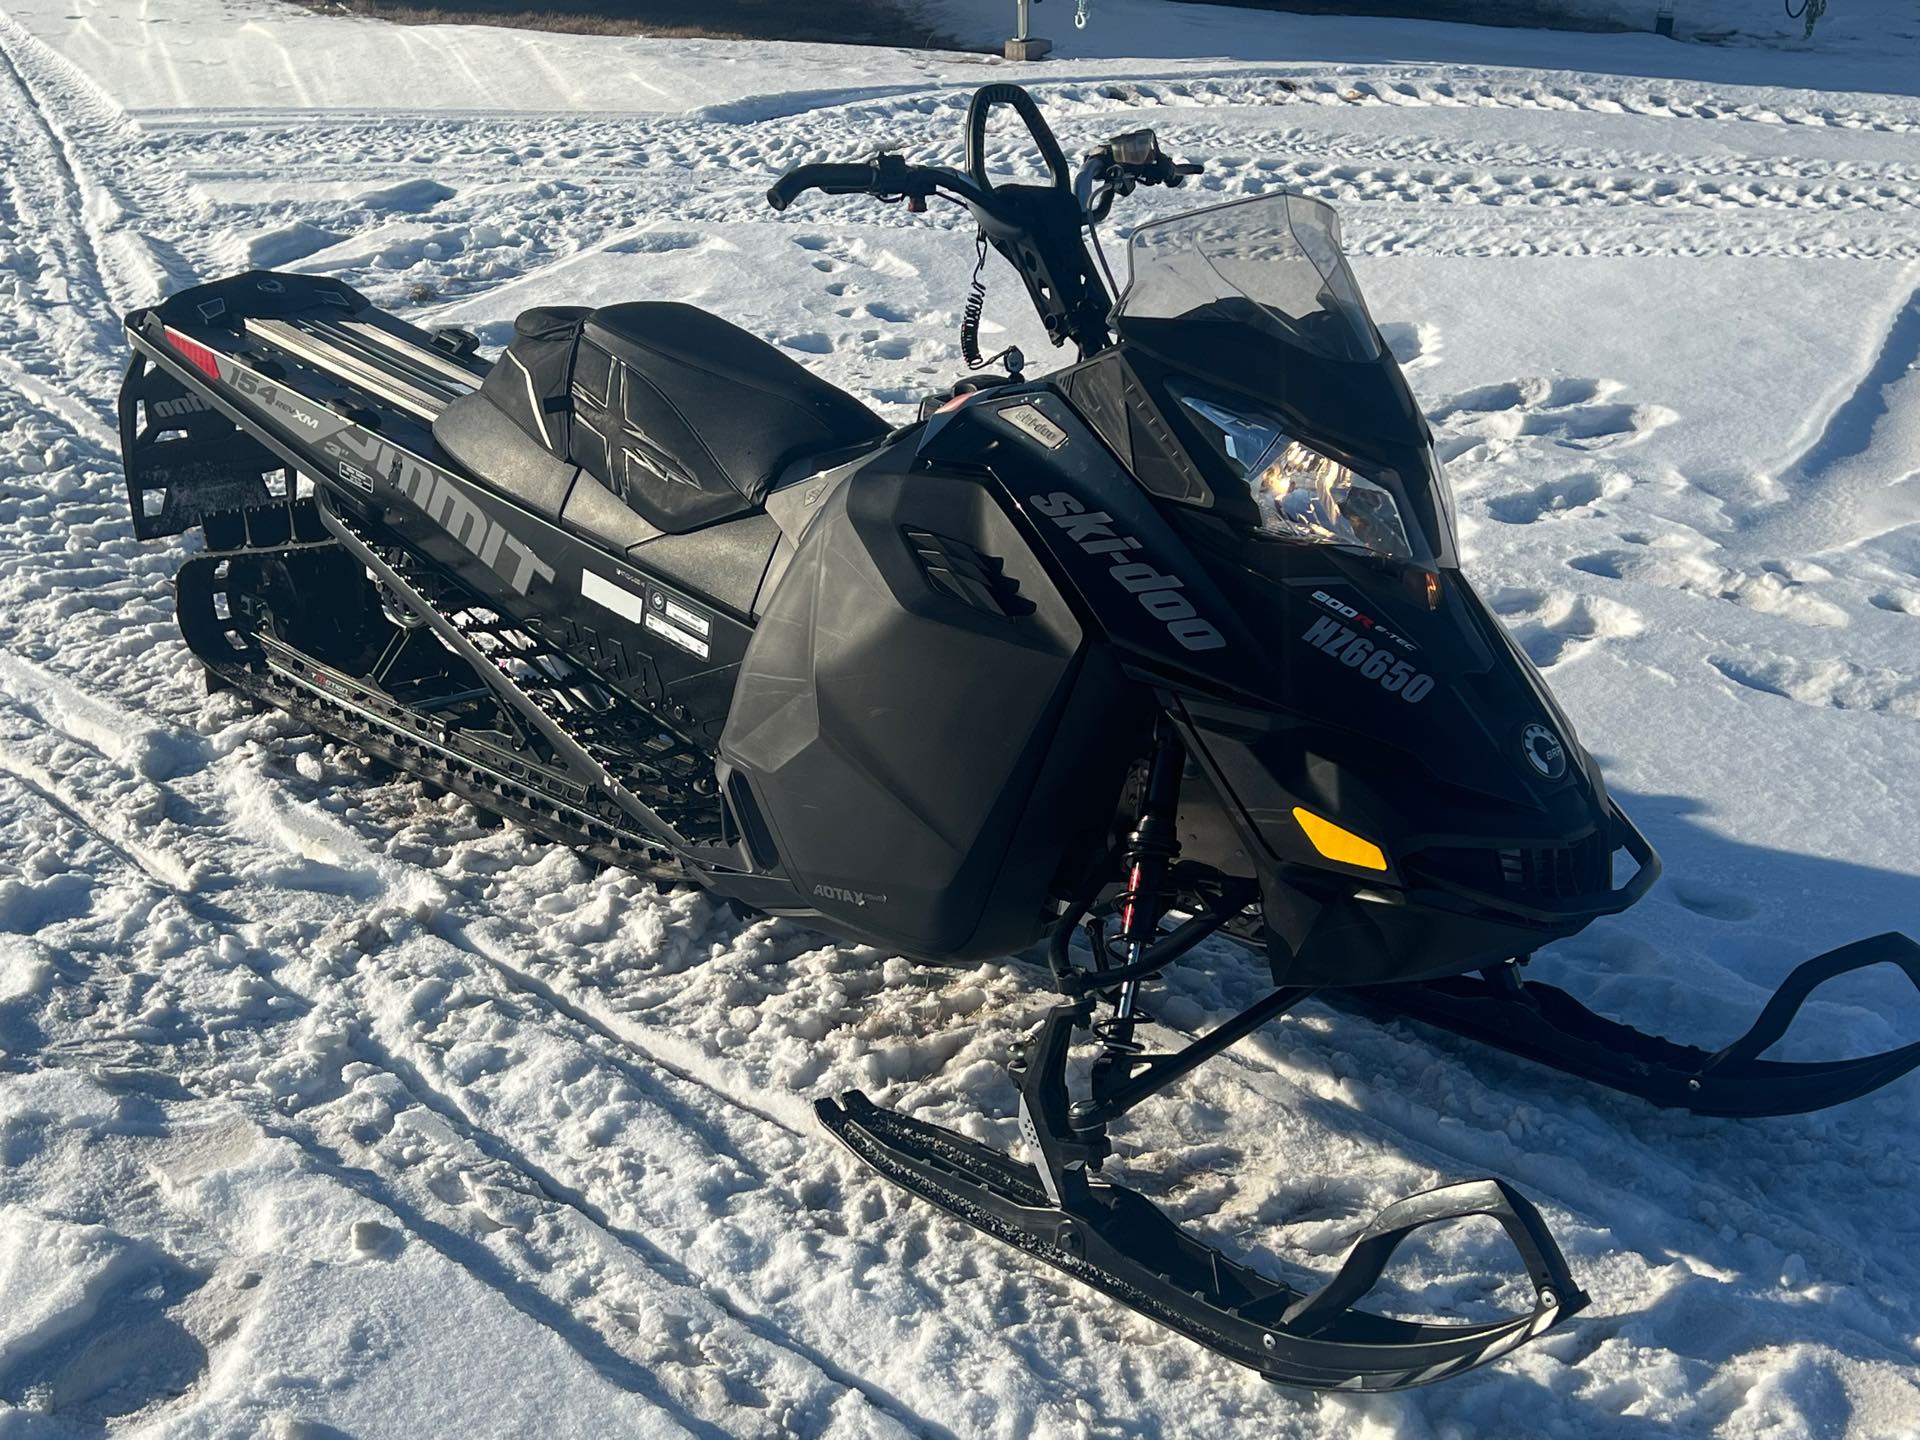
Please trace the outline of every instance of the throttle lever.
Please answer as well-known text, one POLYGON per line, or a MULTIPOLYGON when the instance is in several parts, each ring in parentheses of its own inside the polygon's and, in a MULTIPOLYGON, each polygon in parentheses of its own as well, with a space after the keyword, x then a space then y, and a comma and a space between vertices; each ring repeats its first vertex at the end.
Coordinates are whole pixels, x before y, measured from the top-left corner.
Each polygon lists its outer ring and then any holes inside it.
POLYGON ((1139 184, 1177 186, 1189 175, 1201 174, 1204 166, 1175 161, 1160 148, 1156 133, 1148 128, 1114 136, 1088 153, 1087 166, 1122 196, 1139 184))

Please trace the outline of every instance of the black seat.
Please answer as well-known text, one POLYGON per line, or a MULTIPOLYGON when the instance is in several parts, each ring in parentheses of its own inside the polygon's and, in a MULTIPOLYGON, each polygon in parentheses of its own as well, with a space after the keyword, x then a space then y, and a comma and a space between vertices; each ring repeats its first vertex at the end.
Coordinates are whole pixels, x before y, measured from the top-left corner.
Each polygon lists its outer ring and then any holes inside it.
POLYGON ((516 322, 516 335, 477 393, 452 403, 433 425, 440 446, 469 469, 528 493, 526 500, 541 509, 566 505, 566 493, 550 499, 552 472, 537 453, 582 468, 660 532, 681 533, 759 509, 774 478, 800 458, 879 439, 889 427, 867 407, 747 332, 697 308, 678 303, 642 302, 587 311, 571 306, 526 311, 516 322))

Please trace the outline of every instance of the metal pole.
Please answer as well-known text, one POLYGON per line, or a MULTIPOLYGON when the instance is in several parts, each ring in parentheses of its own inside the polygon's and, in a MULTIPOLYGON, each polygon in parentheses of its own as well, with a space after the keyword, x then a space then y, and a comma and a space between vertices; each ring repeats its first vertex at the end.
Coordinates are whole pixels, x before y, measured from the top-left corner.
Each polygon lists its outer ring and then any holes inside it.
POLYGON ((1016 0, 1016 34, 1005 42, 1003 53, 1008 60, 1027 61, 1039 60, 1051 51, 1053 42, 1030 35, 1030 0, 1016 0))

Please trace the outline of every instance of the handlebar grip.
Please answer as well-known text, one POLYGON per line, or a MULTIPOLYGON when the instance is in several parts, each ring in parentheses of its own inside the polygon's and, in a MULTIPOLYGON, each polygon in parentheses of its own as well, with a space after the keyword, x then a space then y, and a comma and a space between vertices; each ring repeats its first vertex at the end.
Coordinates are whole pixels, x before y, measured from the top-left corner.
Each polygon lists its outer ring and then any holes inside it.
POLYGON ((796 166, 782 175, 766 193, 767 202, 775 211, 785 211, 803 192, 816 189, 832 194, 870 193, 878 179, 878 167, 869 163, 810 163, 796 166))
POLYGON ((1067 163, 1058 141, 1030 93, 1019 85, 1002 82, 984 86, 975 93, 970 104, 966 121, 966 166, 968 174, 981 189, 989 191, 993 188, 986 174, 985 132, 991 112, 1000 105, 1009 105, 1018 113, 1049 171, 1054 189, 1070 190, 1071 180, 1067 163))

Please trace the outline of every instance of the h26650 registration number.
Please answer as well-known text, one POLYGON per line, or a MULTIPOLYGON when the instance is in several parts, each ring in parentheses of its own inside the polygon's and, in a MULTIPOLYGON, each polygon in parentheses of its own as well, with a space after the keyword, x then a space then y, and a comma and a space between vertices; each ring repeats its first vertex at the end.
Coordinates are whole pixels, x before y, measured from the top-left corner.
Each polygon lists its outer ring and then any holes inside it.
POLYGON ((1378 684, 1387 692, 1411 704, 1423 700, 1435 685, 1432 677, 1395 658, 1391 652, 1358 635, 1350 628, 1329 617, 1321 617, 1305 632, 1302 639, 1378 684))

